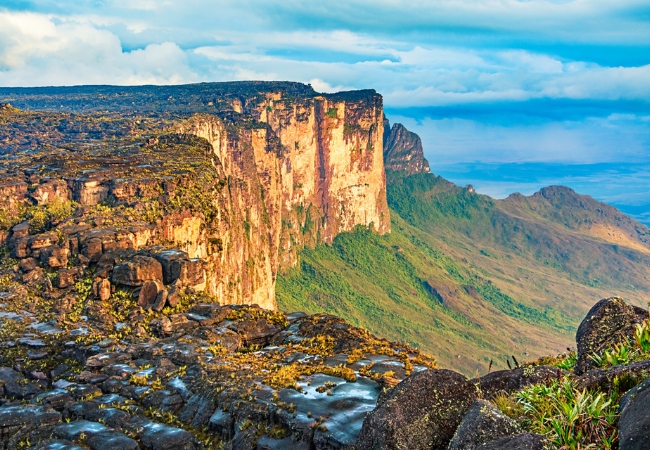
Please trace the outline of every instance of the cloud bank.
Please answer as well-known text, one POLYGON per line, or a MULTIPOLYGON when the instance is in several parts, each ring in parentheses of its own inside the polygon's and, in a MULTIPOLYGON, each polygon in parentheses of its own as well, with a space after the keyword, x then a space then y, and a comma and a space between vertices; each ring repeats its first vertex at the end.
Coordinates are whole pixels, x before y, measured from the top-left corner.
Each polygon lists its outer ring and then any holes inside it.
POLYGON ((527 0, 453 0, 400 2, 396 0, 354 0, 320 5, 308 0, 263 1, 243 0, 235 1, 107 0, 92 2, 77 0, 8 0, 0 10, 0 86, 31 86, 89 84, 164 84, 253 79, 303 81, 322 91, 374 88, 384 95, 386 110, 421 133, 435 168, 435 159, 550 160, 581 162, 649 157, 650 55, 650 4, 645 0, 527 0))

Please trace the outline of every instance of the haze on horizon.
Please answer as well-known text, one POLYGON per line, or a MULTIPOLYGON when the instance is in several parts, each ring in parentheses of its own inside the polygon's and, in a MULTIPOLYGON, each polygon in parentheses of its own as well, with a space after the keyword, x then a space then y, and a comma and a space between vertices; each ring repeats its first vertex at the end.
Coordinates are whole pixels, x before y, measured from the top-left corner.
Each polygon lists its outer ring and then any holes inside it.
POLYGON ((529 194, 547 184, 563 184, 612 204, 650 224, 650 33, 650 3, 646 0, 453 0, 400 2, 392 0, 355 0, 318 5, 308 0, 262 1, 245 0, 212 2, 200 0, 182 2, 146 0, 4 0, 0 8, 0 86, 32 86, 94 84, 175 84, 208 81, 251 80, 290 80, 311 83, 316 90, 327 92, 350 89, 373 88, 384 95, 386 111, 391 122, 401 122, 421 136, 433 171, 459 183, 473 182, 479 191, 501 198, 514 190, 529 194))

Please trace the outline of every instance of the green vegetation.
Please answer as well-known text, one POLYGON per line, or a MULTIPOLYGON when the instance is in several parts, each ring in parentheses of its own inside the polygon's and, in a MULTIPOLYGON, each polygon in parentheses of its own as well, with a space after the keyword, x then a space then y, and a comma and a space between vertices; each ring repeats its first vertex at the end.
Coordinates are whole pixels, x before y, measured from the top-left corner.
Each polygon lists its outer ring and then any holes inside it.
MULTIPOLYGON (((559 353, 574 343, 575 329, 586 312, 597 299, 611 296, 613 292, 640 302, 650 297, 650 286, 638 261, 650 260, 642 253, 631 254, 591 235, 579 227, 609 219, 597 210, 610 214, 606 206, 561 189, 552 195, 532 197, 515 196, 505 200, 494 200, 469 191, 431 174, 406 175, 395 172, 388 172, 388 200, 391 211, 391 234, 379 236, 363 229, 339 235, 332 244, 302 249, 298 266, 278 276, 277 299, 279 307, 286 311, 326 312, 338 315, 377 334, 419 346, 436 356, 441 365, 454 367, 472 376, 484 373, 493 359, 495 368, 505 368, 506 355, 528 360, 559 353)), ((569 369, 575 362, 575 354, 556 359, 552 364, 569 369)), ((613 215, 612 224, 625 223, 620 217, 613 215)))
POLYGON ((549 384, 538 384, 530 386, 515 395, 516 400, 520 407, 505 409, 504 413, 508 414, 522 424, 523 428, 532 432, 545 435, 557 446, 567 450, 591 448, 610 449, 617 443, 618 402, 621 396, 617 391, 607 394, 595 391, 580 390, 569 377, 552 380, 549 384))
POLYGON ((23 220, 28 220, 31 233, 36 234, 41 233, 50 229, 55 225, 73 216, 78 205, 73 201, 57 199, 44 205, 28 207, 21 212, 20 217, 23 220))
POLYGON ((328 118, 332 118, 333 119, 337 118, 337 109, 335 108, 330 108, 325 114, 328 118))
POLYGON ((25 220, 29 221, 30 233, 41 233, 50 229, 55 225, 74 215, 78 205, 74 202, 67 200, 57 199, 44 205, 33 205, 21 207, 18 213, 14 214, 9 210, 5 208, 0 208, 0 230, 8 230, 17 224, 25 220))

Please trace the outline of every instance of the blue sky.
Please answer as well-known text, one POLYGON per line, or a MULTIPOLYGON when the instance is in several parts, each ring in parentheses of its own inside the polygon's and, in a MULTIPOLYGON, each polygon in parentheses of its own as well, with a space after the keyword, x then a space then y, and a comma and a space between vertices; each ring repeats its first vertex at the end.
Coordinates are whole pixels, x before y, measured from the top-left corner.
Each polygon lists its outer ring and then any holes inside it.
MULTIPOLYGON (((319 2, 305 0, 261 1, 199 0, 1 0, 0 5, 0 86, 95 84, 157 84, 254 79, 304 81, 323 91, 372 87, 383 94, 388 116, 421 134, 433 172, 457 178, 464 163, 483 164, 493 169, 475 170, 477 189, 493 195, 511 189, 531 193, 543 182, 576 183, 569 168, 613 166, 645 167, 650 173, 650 0, 414 0, 407 2, 388 0, 358 0, 319 2), (527 180, 507 181, 525 164, 551 174, 536 182, 530 169, 522 170, 517 179, 529 173, 527 180), (548 170, 555 165, 563 170, 548 170)), ((638 195, 625 199, 625 190, 616 196, 617 205, 647 204, 650 212, 650 201, 638 195)), ((637 187, 644 181, 624 170, 610 175, 637 187)), ((610 201, 613 194, 595 183, 586 193, 610 201)))

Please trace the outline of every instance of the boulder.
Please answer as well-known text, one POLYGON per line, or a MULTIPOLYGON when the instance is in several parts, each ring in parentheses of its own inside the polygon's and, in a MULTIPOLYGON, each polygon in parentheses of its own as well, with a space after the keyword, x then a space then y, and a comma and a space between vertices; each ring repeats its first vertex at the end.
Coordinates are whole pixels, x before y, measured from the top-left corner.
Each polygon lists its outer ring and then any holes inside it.
POLYGON ((548 440, 543 436, 530 433, 523 433, 512 436, 503 438, 490 443, 479 446, 476 450, 547 450, 553 448, 548 440))
POLYGON ((413 375, 396 386, 388 395, 386 400, 378 407, 367 415, 356 444, 356 450, 374 450, 404 448, 415 450, 438 448, 443 449, 447 447, 467 411, 477 398, 477 388, 461 374, 448 370, 426 370, 413 375))
POLYGON ((165 284, 172 284, 177 281, 183 286, 193 287, 197 286, 201 287, 206 283, 204 262, 199 259, 189 259, 188 253, 175 249, 171 250, 165 250, 155 255, 155 258, 161 263, 163 270, 163 279, 165 284))
POLYGON ((31 271, 38 267, 38 261, 34 258, 29 257, 31 258, 26 258, 21 260, 19 264, 19 267, 22 272, 26 273, 31 271))
POLYGON ((63 268, 67 266, 69 253, 68 249, 64 249, 57 246, 50 246, 45 248, 41 249, 40 256, 40 260, 43 266, 48 267, 54 269, 63 268))
POLYGON ((146 281, 142 286, 138 298, 138 305, 144 308, 150 308, 154 306, 158 297, 161 292, 164 292, 164 287, 162 283, 158 281, 146 281))
POLYGON ((46 426, 55 424, 61 421, 61 414, 53 409, 46 406, 28 405, 21 405, 5 406, 0 409, 0 429, 10 427, 23 426, 28 424, 34 426, 46 426))
POLYGON ((650 442, 650 414, 648 414, 650 402, 650 379, 648 379, 625 394, 621 400, 620 405, 619 434, 620 450, 638 450, 647 449, 650 442))
POLYGON ((130 286, 141 286, 148 281, 162 281, 163 277, 162 268, 161 264, 154 258, 141 255, 135 255, 132 259, 114 267, 112 275, 112 281, 114 284, 130 286))
POLYGON ((273 336, 283 330, 279 325, 269 322, 263 317, 255 320, 251 319, 247 319, 237 324, 232 327, 241 337, 245 345, 249 345, 254 344, 264 346, 268 344, 272 336, 273 336))
POLYGON ((168 291, 164 289, 161 289, 158 293, 154 303, 152 307, 155 311, 159 312, 162 311, 166 304, 167 303, 168 291))
POLYGON ((519 391, 529 385, 536 384, 552 378, 558 378, 568 373, 564 370, 553 367, 545 366, 528 366, 510 370, 504 370, 492 372, 482 377, 471 380, 482 393, 483 398, 491 399, 500 393, 508 394, 519 391))
POLYGON ((90 262, 98 262, 102 255, 103 251, 103 247, 102 240, 98 238, 93 238, 86 240, 82 248, 82 254, 89 259, 90 262))
POLYGON ((173 308, 174 307, 181 301, 181 297, 182 290, 179 286, 175 285, 176 286, 172 286, 168 292, 166 301, 169 306, 173 308))
POLYGON ((109 299, 111 295, 111 282, 107 279, 103 279, 96 282, 95 286, 96 286, 96 295, 100 300, 105 301, 109 299))
POLYGON ((180 272, 180 267, 179 260, 186 260, 190 258, 187 253, 176 249, 162 251, 156 254, 155 258, 161 263, 163 272, 163 280, 165 284, 171 284, 179 278, 180 272))
POLYGON ((93 450, 104 450, 108 449, 113 450, 139 450, 140 447, 136 441, 126 436, 125 434, 115 430, 107 430, 92 435, 84 442, 93 450))
POLYGON ((31 285, 41 284, 45 282, 46 276, 42 268, 38 267, 33 270, 23 275, 22 279, 24 284, 31 285))
POLYGON ((55 279, 55 283, 56 287, 62 289, 73 285, 78 277, 79 271, 76 269, 65 269, 61 268, 63 269, 59 269, 58 273, 55 279))
POLYGON ((480 445, 492 442, 496 440, 516 434, 522 433, 517 423, 505 415, 497 408, 489 402, 484 400, 477 400, 470 408, 458 428, 448 448, 450 450, 472 450, 480 445))
POLYGON ((592 307, 578 328, 576 338, 578 358, 575 370, 575 374, 581 374, 597 366, 591 357, 595 354, 600 355, 607 349, 628 339, 633 339, 637 324, 641 323, 648 318, 648 311, 626 303, 622 298, 613 297, 601 300, 592 307))

